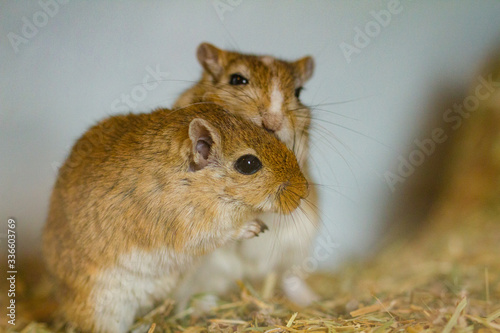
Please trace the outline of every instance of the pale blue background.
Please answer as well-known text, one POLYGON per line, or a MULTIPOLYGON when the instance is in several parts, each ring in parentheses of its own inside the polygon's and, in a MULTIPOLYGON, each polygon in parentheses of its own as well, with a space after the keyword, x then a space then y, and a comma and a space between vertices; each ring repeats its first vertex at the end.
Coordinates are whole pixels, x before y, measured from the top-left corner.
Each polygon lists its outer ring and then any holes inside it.
POLYGON ((411 149, 413 140, 421 135, 418 130, 439 88, 448 85, 460 90, 475 80, 482 62, 500 42, 500 1, 401 1, 401 10, 348 64, 339 46, 343 42, 353 44, 357 27, 363 29, 367 23, 374 20, 369 12, 387 9, 388 1, 255 1, 243 0, 219 17, 212 1, 75 1, 60 6, 57 14, 15 53, 7 37, 9 31, 21 35, 24 17, 31 21, 42 6, 36 1, 1 1, 0 8, 0 216, 3 225, 11 216, 16 217, 20 232, 18 243, 23 252, 38 251, 38 241, 47 210, 49 194, 56 175, 56 168, 64 159, 72 143, 93 123, 114 111, 111 105, 123 93, 128 93, 143 80, 148 66, 168 72, 169 76, 140 103, 132 111, 146 111, 158 106, 169 106, 189 84, 181 81, 199 79, 200 68, 195 58, 195 50, 200 41, 207 41, 224 48, 236 48, 244 52, 266 53, 291 60, 310 53, 316 60, 316 73, 303 92, 303 101, 310 105, 348 101, 352 102, 326 105, 315 111, 317 132, 313 136, 313 170, 317 182, 329 186, 321 187, 321 208, 325 229, 339 243, 336 251, 322 267, 332 267, 351 255, 366 253, 377 240, 388 204, 393 197, 382 176, 388 170, 393 170, 397 157, 411 149))

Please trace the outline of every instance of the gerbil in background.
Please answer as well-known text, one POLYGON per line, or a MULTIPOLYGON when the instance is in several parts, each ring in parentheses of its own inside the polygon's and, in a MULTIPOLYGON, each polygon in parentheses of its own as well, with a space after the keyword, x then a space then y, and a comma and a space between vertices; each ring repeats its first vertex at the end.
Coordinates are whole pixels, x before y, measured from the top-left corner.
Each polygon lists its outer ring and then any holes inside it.
MULTIPOLYGON (((196 54, 203 71, 200 81, 183 93, 175 103, 174 108, 207 103, 215 103, 267 130, 293 150, 307 179, 311 182, 309 171, 309 146, 311 110, 300 101, 300 94, 306 83, 313 76, 314 64, 313 59, 309 56, 293 61, 286 61, 267 55, 254 55, 222 50, 208 43, 203 43, 198 46, 196 54)), ((298 213, 292 217, 270 214, 259 216, 270 228, 269 232, 250 242, 238 242, 205 257, 200 261, 198 269, 192 271, 191 276, 184 281, 184 287, 175 293, 182 306, 191 295, 202 292, 223 293, 231 288, 235 288, 237 280, 261 281, 273 273, 278 275, 278 282, 288 298, 297 304, 307 305, 318 298, 302 278, 290 272, 290 268, 301 263, 309 255, 312 244, 319 229, 317 191, 316 186, 311 186, 308 200, 301 203, 298 213)))

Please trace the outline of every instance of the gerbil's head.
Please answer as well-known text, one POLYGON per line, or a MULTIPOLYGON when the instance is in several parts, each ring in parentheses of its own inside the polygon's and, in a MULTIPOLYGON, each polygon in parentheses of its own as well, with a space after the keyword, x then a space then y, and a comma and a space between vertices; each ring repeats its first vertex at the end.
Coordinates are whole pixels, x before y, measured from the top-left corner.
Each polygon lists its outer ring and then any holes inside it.
POLYGON ((279 140, 262 128, 255 125, 250 122, 219 109, 219 113, 205 112, 200 114, 190 122, 189 127, 188 153, 189 161, 186 166, 189 172, 193 172, 193 177, 205 184, 212 184, 210 191, 215 191, 218 198, 225 204, 235 204, 244 209, 250 209, 254 211, 272 211, 286 214, 290 213, 298 207, 300 200, 306 197, 308 193, 308 184, 301 171, 294 154, 279 140))
POLYGON ((310 124, 310 110, 300 102, 300 93, 304 84, 311 78, 314 68, 314 61, 309 55, 293 62, 280 60, 270 56, 260 56, 244 54, 222 50, 208 43, 201 43, 197 50, 197 57, 204 70, 201 89, 204 90, 203 101, 213 101, 223 106, 227 109, 236 112, 275 135, 291 149, 301 143, 296 140, 304 140, 310 124))

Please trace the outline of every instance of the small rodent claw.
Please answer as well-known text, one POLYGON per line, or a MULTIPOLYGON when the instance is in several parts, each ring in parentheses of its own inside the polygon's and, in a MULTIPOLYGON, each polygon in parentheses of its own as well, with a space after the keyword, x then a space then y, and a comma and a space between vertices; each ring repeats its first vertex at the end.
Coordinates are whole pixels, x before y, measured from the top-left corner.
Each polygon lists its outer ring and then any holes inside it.
POLYGON ((258 237, 260 233, 262 233, 269 229, 267 225, 259 219, 254 219, 245 225, 243 230, 241 231, 239 239, 249 239, 254 237, 258 237))
POLYGON ((255 219, 255 223, 256 221, 259 225, 261 230, 260 229, 260 233, 262 233, 266 231, 267 230, 269 230, 268 226, 261 220, 259 219, 255 219))

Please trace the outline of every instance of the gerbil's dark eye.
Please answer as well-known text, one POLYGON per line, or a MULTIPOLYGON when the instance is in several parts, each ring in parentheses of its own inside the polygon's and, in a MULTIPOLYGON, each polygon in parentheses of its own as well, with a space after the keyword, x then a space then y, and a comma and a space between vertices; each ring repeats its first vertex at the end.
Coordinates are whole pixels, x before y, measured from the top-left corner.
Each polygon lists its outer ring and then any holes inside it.
POLYGON ((303 88, 304 87, 299 87, 295 89, 295 97, 298 98, 299 98, 301 92, 303 88))
POLYGON ((251 175, 255 173, 262 168, 262 164, 261 162, 256 156, 248 154, 249 155, 244 155, 242 156, 236 161, 234 166, 237 171, 242 174, 247 175, 251 175))
POLYGON ((230 85, 244 85, 248 84, 248 79, 238 74, 232 74, 230 77, 230 82, 229 80, 230 85))

